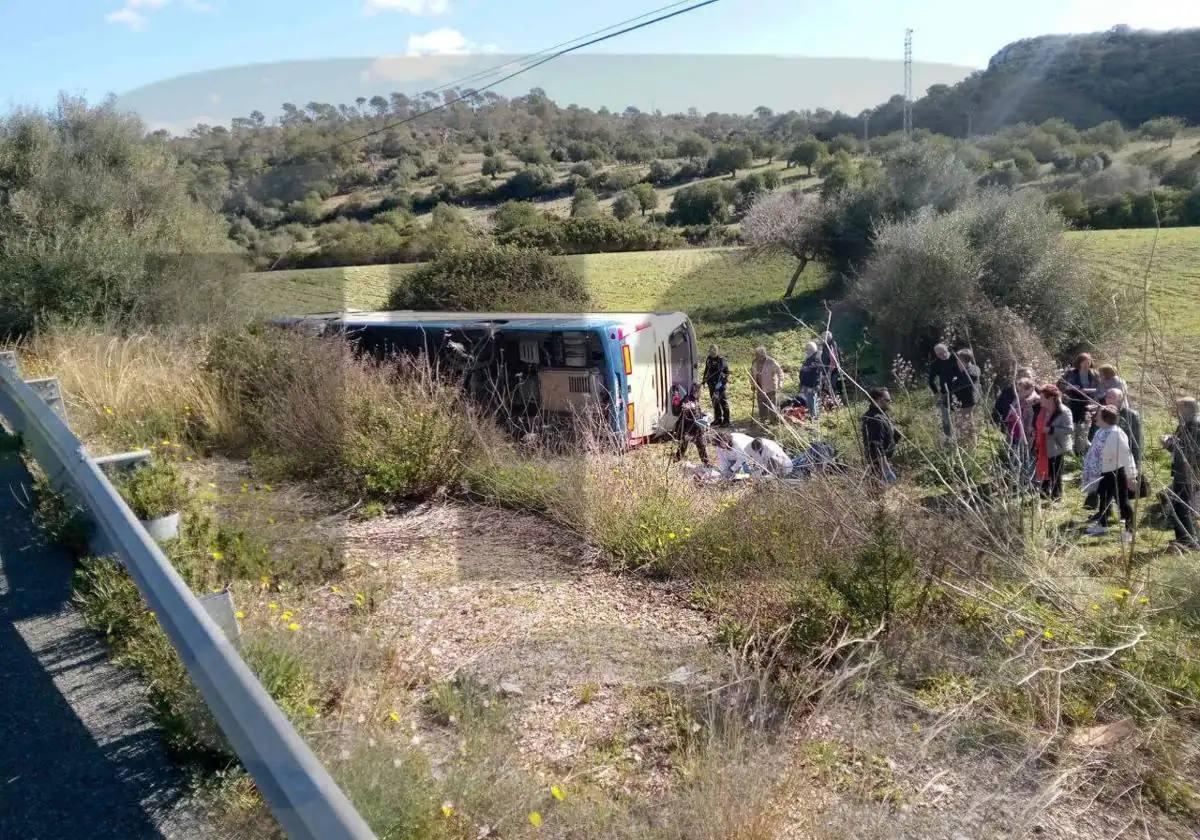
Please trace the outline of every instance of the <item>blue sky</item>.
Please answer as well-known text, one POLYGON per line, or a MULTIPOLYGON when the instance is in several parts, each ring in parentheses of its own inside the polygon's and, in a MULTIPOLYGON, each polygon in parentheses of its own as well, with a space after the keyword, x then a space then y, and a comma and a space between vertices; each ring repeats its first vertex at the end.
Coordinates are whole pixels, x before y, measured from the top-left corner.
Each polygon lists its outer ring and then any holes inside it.
MULTIPOLYGON (((527 53, 665 4, 669 0, 609 0, 603 3, 573 3, 562 0, 0 0, 0 107, 50 104, 61 89, 95 99, 182 74, 248 63, 300 59, 489 51, 527 53)), ((1052 32, 1095 31, 1120 23, 1157 29, 1200 25, 1200 0, 1008 0, 1002 3, 961 0, 823 0, 723 0, 716 4, 598 48, 614 52, 671 53, 743 53, 882 58, 899 57, 904 26, 915 28, 915 55, 921 60, 981 66, 996 49, 1013 39, 1052 32)))

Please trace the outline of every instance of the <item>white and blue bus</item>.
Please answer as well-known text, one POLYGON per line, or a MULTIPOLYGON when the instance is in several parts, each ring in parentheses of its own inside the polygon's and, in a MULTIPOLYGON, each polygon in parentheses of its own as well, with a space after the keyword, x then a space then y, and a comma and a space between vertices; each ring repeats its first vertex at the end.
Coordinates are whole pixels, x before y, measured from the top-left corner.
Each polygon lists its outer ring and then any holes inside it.
POLYGON ((694 330, 686 314, 679 312, 635 313, 473 313, 393 311, 389 312, 347 312, 288 319, 284 323, 318 323, 325 332, 343 332, 362 352, 384 357, 394 353, 425 354, 444 370, 448 367, 460 375, 471 395, 520 427, 585 416, 600 416, 619 438, 632 446, 673 430, 672 389, 688 390, 697 380, 699 358, 694 330))

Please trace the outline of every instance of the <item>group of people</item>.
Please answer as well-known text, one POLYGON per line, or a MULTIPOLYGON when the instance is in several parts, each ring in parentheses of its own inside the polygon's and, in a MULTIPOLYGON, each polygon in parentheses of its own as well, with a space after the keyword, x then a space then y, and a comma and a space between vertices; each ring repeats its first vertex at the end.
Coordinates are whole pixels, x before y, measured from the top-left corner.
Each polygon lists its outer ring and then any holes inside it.
MULTIPOLYGON (((1149 496, 1149 485, 1143 467, 1145 448, 1141 416, 1132 406, 1126 384, 1112 364, 1095 367, 1091 355, 1082 352, 1055 383, 1036 384, 1030 368, 1018 368, 1013 383, 998 394, 992 417, 1003 429, 1013 467, 1021 480, 1032 480, 1043 494, 1054 500, 1061 499, 1064 467, 1069 454, 1079 458, 1086 506, 1096 512, 1090 517, 1086 533, 1097 536, 1106 534, 1109 515, 1115 506, 1123 523, 1122 540, 1131 541, 1134 512, 1131 498, 1149 496)), ((1172 453, 1172 485, 1167 494, 1177 544, 1188 549, 1200 548, 1195 516, 1200 480, 1200 423, 1197 419, 1197 400, 1189 397, 1176 402, 1177 433, 1162 440, 1162 446, 1172 453)))
MULTIPOLYGON (((1018 368, 1011 384, 999 392, 991 415, 1005 436, 1011 463, 1021 482, 1032 482, 1045 497, 1062 499, 1065 462, 1071 454, 1079 459, 1087 507, 1094 511, 1088 520, 1087 534, 1103 535, 1114 507, 1123 525, 1122 540, 1131 541, 1134 513, 1131 499, 1150 494, 1142 462, 1145 451, 1141 416, 1132 406, 1127 385, 1112 364, 1095 365, 1091 356, 1083 352, 1055 382, 1037 384, 1031 368, 1018 368)), ((1165 495, 1178 546, 1200 550, 1196 518, 1200 495, 1200 415, 1195 397, 1177 401, 1178 428, 1160 442, 1172 457, 1171 486, 1165 495)), ((938 402, 943 433, 949 440, 961 433, 975 434, 973 414, 981 399, 981 372, 970 349, 953 350, 943 342, 934 347, 927 381, 938 402)), ((747 467, 782 477, 795 470, 794 461, 775 440, 740 433, 721 432, 714 436, 718 466, 726 475, 747 467)), ((868 465, 877 478, 886 484, 897 480, 893 462, 899 435, 889 412, 892 394, 884 387, 869 391, 870 405, 861 418, 861 441, 868 465)), ((821 342, 809 342, 799 374, 800 398, 813 419, 819 416, 822 399, 837 390, 841 364, 833 336, 826 331, 821 342)), ((784 380, 784 368, 761 347, 756 348, 749 372, 760 422, 776 416, 784 380)), ((714 345, 710 350, 702 378, 712 400, 716 426, 727 427, 730 423, 727 389, 730 373, 729 364, 714 345)), ((704 464, 710 466, 697 388, 680 405, 678 457, 682 458, 690 441, 696 444, 704 464)))

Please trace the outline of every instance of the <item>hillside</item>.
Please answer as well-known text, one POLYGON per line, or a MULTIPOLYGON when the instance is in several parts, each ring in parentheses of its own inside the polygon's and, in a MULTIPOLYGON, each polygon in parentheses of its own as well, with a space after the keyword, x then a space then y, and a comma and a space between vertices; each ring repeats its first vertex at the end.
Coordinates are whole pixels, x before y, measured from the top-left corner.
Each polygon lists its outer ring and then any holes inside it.
MULTIPOLYGON (((1081 128, 1114 119, 1132 127, 1152 118, 1168 115, 1180 117, 1193 124, 1200 122, 1200 28, 1165 32, 1136 31, 1121 26, 1107 32, 1080 35, 1050 35, 1018 41, 1001 48, 985 69, 952 86, 934 85, 914 106, 914 126, 962 138, 967 132, 984 133, 1021 122, 1036 123, 1058 116, 1081 128)), ((894 100, 875 109, 870 123, 883 132, 901 127, 900 102, 894 100)))

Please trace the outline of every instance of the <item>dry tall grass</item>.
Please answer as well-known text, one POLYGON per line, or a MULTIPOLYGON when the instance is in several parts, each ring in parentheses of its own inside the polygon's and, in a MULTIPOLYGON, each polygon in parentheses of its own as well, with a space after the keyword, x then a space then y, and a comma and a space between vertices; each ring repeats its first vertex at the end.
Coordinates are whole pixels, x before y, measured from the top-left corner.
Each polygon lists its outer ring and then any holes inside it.
POLYGON ((66 397, 70 422, 80 436, 99 449, 138 446, 165 439, 172 442, 228 435, 233 420, 214 380, 203 369, 205 342, 203 335, 186 336, 152 332, 120 336, 93 329, 64 329, 42 332, 17 348, 26 377, 58 376, 66 397))

